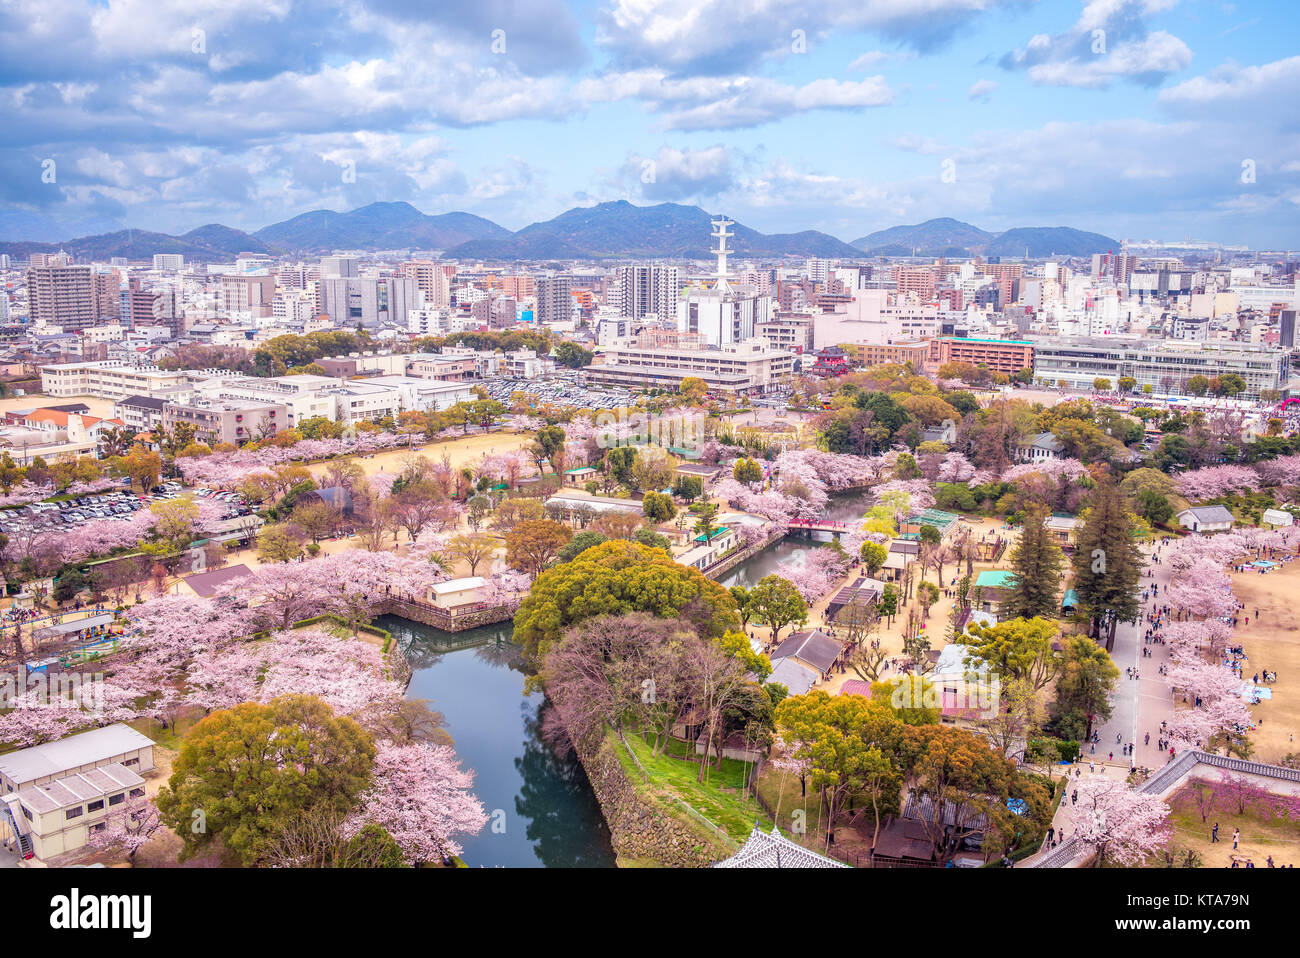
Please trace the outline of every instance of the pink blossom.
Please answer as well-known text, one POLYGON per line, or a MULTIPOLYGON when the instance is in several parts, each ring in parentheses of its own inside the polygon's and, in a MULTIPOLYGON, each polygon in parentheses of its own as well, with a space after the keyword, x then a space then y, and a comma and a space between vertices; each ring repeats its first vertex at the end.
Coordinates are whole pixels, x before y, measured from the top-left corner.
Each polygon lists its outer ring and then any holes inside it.
POLYGON ((1182 473, 1178 478, 1177 482, 1180 492, 1191 501, 1197 502, 1220 497, 1232 493, 1257 490, 1261 484, 1260 475, 1248 467, 1236 465, 1219 465, 1197 469, 1182 473))
POLYGON ((1173 832, 1168 822, 1170 808, 1157 796, 1137 791, 1123 782, 1101 776, 1093 776, 1082 780, 1077 784, 1078 802, 1070 807, 1073 836, 1080 844, 1096 853, 1101 860, 1127 866, 1139 865, 1167 844, 1173 832))
POLYGON ((460 855, 462 848, 453 836, 477 834, 488 821, 482 807, 470 790, 474 774, 461 769, 452 748, 422 743, 403 745, 380 743, 377 748, 373 784, 363 798, 361 807, 349 822, 348 829, 353 834, 366 824, 375 823, 384 827, 395 840, 410 865, 440 861, 445 857, 460 855))

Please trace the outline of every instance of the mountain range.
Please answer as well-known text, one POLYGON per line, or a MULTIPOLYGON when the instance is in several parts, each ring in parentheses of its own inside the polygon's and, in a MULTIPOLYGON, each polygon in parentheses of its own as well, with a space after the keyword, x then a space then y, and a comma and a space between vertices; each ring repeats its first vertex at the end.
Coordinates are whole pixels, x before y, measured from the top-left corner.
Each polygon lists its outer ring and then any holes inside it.
POLYGON ((1103 235, 1064 227, 1020 227, 997 233, 991 233, 952 218, 939 218, 908 226, 896 226, 852 240, 851 247, 871 255, 898 256, 945 256, 966 257, 974 255, 1020 257, 1039 258, 1053 256, 1083 256, 1119 249, 1120 242, 1103 235))
MULTIPOLYGON (((640 207, 623 200, 576 208, 513 232, 485 218, 465 212, 427 215, 405 202, 374 203, 345 213, 318 209, 248 233, 214 223, 178 236, 131 229, 85 236, 58 243, 30 241, 0 242, 0 251, 22 259, 34 252, 68 251, 79 259, 146 259, 157 253, 179 253, 197 262, 229 260, 241 252, 280 254, 318 254, 343 249, 442 250, 449 258, 497 260, 644 259, 707 259, 711 254, 711 214, 698 207, 669 203, 640 207)), ((1119 248, 1117 240, 1065 227, 1031 227, 991 233, 948 217, 910 226, 899 226, 863 236, 849 244, 816 230, 768 235, 736 223, 731 248, 736 255, 756 257, 809 256, 824 258, 851 258, 872 255, 970 256, 975 254, 1016 256, 1085 255, 1119 248)))

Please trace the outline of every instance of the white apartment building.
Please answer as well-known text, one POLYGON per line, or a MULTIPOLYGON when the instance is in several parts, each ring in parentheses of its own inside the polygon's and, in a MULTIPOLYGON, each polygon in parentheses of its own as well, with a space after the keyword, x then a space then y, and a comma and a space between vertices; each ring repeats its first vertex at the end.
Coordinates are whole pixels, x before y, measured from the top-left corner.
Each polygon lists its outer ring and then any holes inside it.
POLYGON ((734 395, 767 393, 775 389, 793 370, 794 354, 783 350, 773 350, 764 340, 750 339, 718 348, 643 348, 632 346, 612 347, 604 351, 605 364, 588 366, 584 373, 590 382, 645 388, 679 389, 682 379, 690 377, 703 379, 712 392, 734 395))
POLYGON ((677 324, 680 332, 701 334, 709 345, 722 346, 754 338, 756 327, 770 320, 772 312, 771 297, 738 292, 726 287, 715 289, 691 289, 677 304, 677 324))
POLYGON ((133 365, 121 360, 62 364, 43 366, 41 370, 42 392, 50 397, 65 398, 84 396, 116 400, 135 395, 153 395, 161 390, 186 384, 190 381, 188 372, 179 370, 165 371, 153 366, 133 365))
POLYGON ((337 399, 329 392, 341 382, 333 377, 309 375, 270 377, 264 378, 229 374, 214 377, 197 383, 194 390, 198 397, 213 400, 275 404, 283 404, 288 410, 288 428, 292 428, 303 420, 319 416, 334 421, 337 413, 337 399))

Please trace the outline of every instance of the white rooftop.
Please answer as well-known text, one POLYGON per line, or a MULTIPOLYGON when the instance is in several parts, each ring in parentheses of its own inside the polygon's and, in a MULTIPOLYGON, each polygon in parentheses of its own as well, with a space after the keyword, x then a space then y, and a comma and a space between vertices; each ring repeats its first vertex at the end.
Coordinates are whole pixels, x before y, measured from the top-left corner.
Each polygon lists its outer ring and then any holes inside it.
POLYGON ((148 737, 124 724, 118 723, 40 745, 0 755, 0 772, 15 783, 21 784, 107 759, 113 756, 155 745, 148 737))
POLYGON ((486 578, 479 576, 473 576, 453 579, 438 583, 432 586, 433 594, 441 595, 478 588, 486 585, 486 578))

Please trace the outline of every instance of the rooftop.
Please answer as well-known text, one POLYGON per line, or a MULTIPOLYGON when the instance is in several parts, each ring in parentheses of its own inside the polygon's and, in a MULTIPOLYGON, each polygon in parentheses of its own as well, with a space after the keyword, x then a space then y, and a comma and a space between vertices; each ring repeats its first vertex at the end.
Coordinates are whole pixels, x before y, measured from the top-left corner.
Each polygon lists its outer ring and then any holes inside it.
POLYGON ((15 783, 23 783, 85 765, 89 765, 123 753, 153 746, 153 741, 125 724, 117 723, 105 727, 74 735, 52 742, 0 755, 0 772, 15 783))

